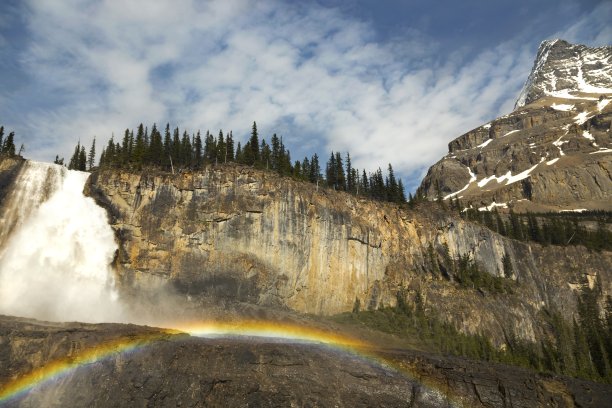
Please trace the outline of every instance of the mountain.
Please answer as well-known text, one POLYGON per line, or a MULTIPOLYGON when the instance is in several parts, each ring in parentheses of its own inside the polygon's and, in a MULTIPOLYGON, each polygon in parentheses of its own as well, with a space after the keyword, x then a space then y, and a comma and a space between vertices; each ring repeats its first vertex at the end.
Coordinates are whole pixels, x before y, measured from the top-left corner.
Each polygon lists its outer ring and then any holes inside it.
POLYGON ((560 40, 542 42, 532 71, 516 104, 516 110, 462 135, 449 143, 449 153, 430 168, 419 189, 420 193, 431 199, 441 197, 445 199, 459 198, 465 206, 479 208, 507 207, 512 205, 516 211, 550 211, 594 209, 612 210, 612 135, 611 130, 612 106, 609 102, 612 98, 612 47, 591 48, 581 45, 573 45, 560 40))
POLYGON ((574 45, 559 39, 542 41, 540 46, 531 72, 515 104, 515 109, 529 104, 544 96, 553 96, 572 99, 572 95, 579 92, 591 94, 607 94, 612 93, 612 47, 608 46, 596 48, 592 48, 582 45, 574 45))

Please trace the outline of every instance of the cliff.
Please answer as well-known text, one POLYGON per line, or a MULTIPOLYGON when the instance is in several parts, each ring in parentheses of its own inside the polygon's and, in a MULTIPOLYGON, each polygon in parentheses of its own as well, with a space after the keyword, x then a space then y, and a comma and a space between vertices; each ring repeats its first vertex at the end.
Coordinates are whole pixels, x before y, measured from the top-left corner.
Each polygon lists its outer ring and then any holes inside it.
POLYGON ((116 259, 117 279, 124 293, 136 294, 171 287, 193 305, 239 303, 324 315, 350 311, 358 302, 363 309, 375 309, 396 304, 399 294, 411 302, 419 293, 428 309, 468 333, 485 333, 499 346, 513 335, 533 341, 544 338, 546 329, 542 322, 542 309, 559 310, 569 322, 576 310, 576 295, 583 285, 592 285, 598 279, 602 287, 602 299, 612 292, 612 254, 590 252, 582 247, 544 247, 513 241, 439 210, 435 205, 423 204, 415 210, 403 209, 391 204, 372 201, 325 189, 251 168, 227 165, 173 175, 148 171, 138 173, 115 170, 102 170, 92 174, 85 191, 107 209, 120 246, 116 259), (469 254, 490 275, 503 276, 502 258, 506 254, 510 257, 514 271, 511 279, 504 279, 511 288, 510 293, 490 293, 486 290, 460 287, 445 258, 469 254))

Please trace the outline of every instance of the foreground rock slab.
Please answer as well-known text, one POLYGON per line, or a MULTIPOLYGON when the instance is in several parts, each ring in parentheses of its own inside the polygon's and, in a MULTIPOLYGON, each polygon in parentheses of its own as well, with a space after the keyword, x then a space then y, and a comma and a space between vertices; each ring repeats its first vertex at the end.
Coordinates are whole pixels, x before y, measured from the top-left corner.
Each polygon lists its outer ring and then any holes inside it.
POLYGON ((147 327, 113 324, 49 323, 0 315, 0 407, 65 407, 69 406, 114 407, 218 406, 233 407, 317 406, 324 407, 443 407, 456 406, 499 407, 572 406, 593 407, 604 406, 612 397, 612 386, 570 379, 544 376, 525 370, 499 365, 491 365, 458 358, 441 357, 405 350, 372 350, 353 352, 327 345, 262 339, 234 338, 204 339, 147 327), (101 357, 51 375, 46 375, 44 368, 54 361, 79 363, 82 355, 97 347, 101 357), (32 381, 33 386, 8 398, 4 393, 12 384, 33 371, 41 374, 32 381), (105 344, 132 344, 108 351, 103 348, 105 344))

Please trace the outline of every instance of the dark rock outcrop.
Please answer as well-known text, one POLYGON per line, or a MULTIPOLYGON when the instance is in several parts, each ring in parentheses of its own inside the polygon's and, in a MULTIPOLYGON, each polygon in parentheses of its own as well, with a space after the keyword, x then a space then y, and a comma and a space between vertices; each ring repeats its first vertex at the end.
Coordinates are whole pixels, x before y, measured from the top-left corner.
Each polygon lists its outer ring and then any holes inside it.
POLYGON ((292 343, 261 339, 201 339, 145 327, 110 324, 98 325, 48 323, 0 316, 0 391, 17 379, 52 362, 74 360, 87 351, 113 340, 143 341, 134 351, 109 353, 106 357, 77 367, 10 399, 1 400, 0 405, 10 407, 55 407, 78 406, 104 407, 177 406, 269 407, 284 406, 391 407, 448 407, 459 406, 482 407, 603 407, 612 396, 612 387, 605 385, 560 377, 541 375, 527 370, 500 365, 491 365, 460 358, 438 357, 423 353, 397 350, 369 350, 370 359, 318 344, 292 343))

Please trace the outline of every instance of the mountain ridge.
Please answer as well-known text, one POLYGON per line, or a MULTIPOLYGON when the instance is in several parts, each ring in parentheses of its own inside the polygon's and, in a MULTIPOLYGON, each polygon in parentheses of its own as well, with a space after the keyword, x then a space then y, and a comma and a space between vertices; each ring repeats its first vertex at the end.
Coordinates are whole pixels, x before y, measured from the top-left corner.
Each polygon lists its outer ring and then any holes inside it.
POLYGON ((513 207, 517 211, 612 210, 612 139, 610 130, 612 125, 612 64, 612 47, 589 48, 581 45, 576 46, 560 40, 542 42, 532 71, 519 97, 517 109, 509 114, 499 117, 456 138, 449 143, 449 153, 431 167, 420 185, 418 192, 430 199, 461 199, 468 208, 513 207), (584 78, 597 78, 596 86, 587 84, 584 78), (607 92, 591 93, 595 90, 607 92))

